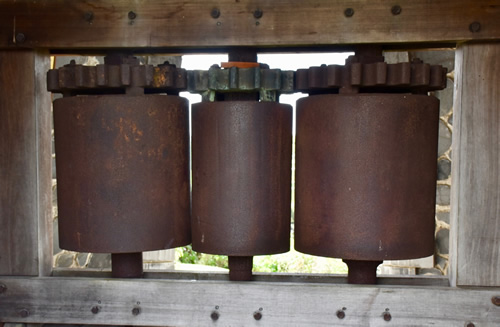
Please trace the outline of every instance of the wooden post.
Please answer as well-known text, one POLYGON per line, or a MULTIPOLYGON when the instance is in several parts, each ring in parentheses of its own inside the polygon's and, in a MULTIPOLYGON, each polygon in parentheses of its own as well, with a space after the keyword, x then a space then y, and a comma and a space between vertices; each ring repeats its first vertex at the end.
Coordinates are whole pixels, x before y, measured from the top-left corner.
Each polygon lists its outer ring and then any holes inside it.
POLYGON ((500 43, 473 43, 459 45, 456 52, 456 85, 454 113, 453 160, 452 178, 451 223, 451 285, 456 286, 500 286, 500 77, 500 43))
POLYGON ((52 217, 51 200, 52 196, 51 165, 51 124, 50 95, 46 90, 46 72, 51 64, 48 52, 40 52, 29 50, 16 50, 14 51, 0 51, 0 227, 0 275, 14 275, 37 276, 50 275, 52 266, 52 217))

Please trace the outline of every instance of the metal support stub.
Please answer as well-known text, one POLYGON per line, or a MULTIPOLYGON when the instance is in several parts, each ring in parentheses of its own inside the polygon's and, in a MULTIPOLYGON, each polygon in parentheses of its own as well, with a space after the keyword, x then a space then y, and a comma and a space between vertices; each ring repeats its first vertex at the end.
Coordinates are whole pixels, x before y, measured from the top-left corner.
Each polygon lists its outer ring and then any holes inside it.
POLYGON ((134 253, 112 253, 112 277, 117 278, 141 278, 143 275, 143 259, 142 252, 138 252, 134 253))
POLYGON ((252 280, 253 258, 252 256, 228 256, 229 274, 229 279, 232 281, 248 281, 252 280))
POLYGON ((376 284, 377 282, 376 272, 377 268, 384 261, 370 261, 352 260, 348 260, 344 259, 343 261, 347 264, 348 268, 348 283, 353 284, 376 284))
POLYGON ((192 118, 192 168, 193 172, 192 211, 192 223, 193 249, 199 252, 228 255, 230 268, 237 269, 237 280, 251 279, 251 256, 265 254, 281 253, 289 250, 290 240, 290 206, 292 111, 290 106, 271 102, 227 101, 228 102, 202 103, 193 105, 192 118))

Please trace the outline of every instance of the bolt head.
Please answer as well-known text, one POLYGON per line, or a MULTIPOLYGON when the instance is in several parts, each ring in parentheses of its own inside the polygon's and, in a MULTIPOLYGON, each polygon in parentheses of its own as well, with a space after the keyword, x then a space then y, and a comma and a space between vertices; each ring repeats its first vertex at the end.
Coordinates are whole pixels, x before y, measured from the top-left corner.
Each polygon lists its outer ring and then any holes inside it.
POLYGON ((262 313, 260 312, 255 312, 253 315, 254 319, 257 320, 261 320, 262 318, 262 313))
POLYGON ((475 327, 475 324, 471 322, 468 322, 464 325, 467 327, 475 327))
POLYGON ((84 13, 84 17, 85 21, 89 22, 93 20, 94 14, 92 11, 88 11, 84 13))
POLYGON ((492 303, 496 306, 500 306, 500 296, 496 296, 492 297, 492 303))
POLYGON ((340 319, 344 319, 345 317, 345 312, 342 310, 338 310, 336 313, 337 317, 340 319))
POLYGON ((396 5, 391 8, 391 13, 394 15, 398 15, 402 12, 402 8, 398 5, 396 5))
POLYGON ((469 30, 474 33, 479 32, 481 29, 481 25, 480 23, 476 21, 477 22, 472 22, 469 26, 469 30))
POLYGON ((136 19, 137 15, 135 12, 131 11, 128 13, 128 17, 131 21, 132 20, 136 19))
POLYGON ((344 15, 347 17, 352 17, 354 14, 354 9, 352 8, 347 8, 346 10, 345 8, 344 15))
POLYGON ((217 311, 213 311, 210 316, 213 321, 217 321, 218 320, 220 315, 219 314, 217 311))
POLYGON ((132 309, 132 314, 135 316, 139 315, 141 313, 141 309, 137 307, 136 307, 132 309))
POLYGON ((215 19, 220 17, 221 14, 219 9, 217 8, 213 8, 211 11, 211 17, 215 19))
POLYGON ((253 14, 254 18, 258 19, 262 18, 263 14, 263 11, 260 9, 258 9, 254 11, 253 14))
POLYGON ((26 309, 21 309, 19 312, 19 316, 23 318, 25 318, 29 316, 30 314, 28 310, 26 309))
POLYGON ((100 310, 101 309, 97 306, 95 306, 91 308, 91 312, 94 314, 98 314, 100 310))
POLYGON ((388 312, 384 312, 383 315, 383 319, 386 321, 390 321, 392 318, 391 314, 388 312))
POLYGON ((17 33, 15 37, 16 43, 24 43, 26 39, 25 35, 22 33, 17 33))

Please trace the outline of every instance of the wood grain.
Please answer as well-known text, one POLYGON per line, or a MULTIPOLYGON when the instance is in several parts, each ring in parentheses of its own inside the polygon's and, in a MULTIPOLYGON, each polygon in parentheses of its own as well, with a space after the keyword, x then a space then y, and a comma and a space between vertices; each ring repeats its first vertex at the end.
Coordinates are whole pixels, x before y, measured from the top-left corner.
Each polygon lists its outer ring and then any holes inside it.
POLYGON ((500 0, 435 0, 400 0, 401 13, 397 15, 390 13, 395 2, 391 0, 344 0, 340 1, 314 0, 309 1, 287 0, 191 0, 184 1, 82 0, 69 1, 61 0, 5 0, 0 2, 0 47, 12 46, 61 49, 126 47, 131 48, 160 47, 171 48, 243 46, 275 47, 370 43, 414 43, 453 42, 484 39, 498 39, 500 35, 500 0), (477 21, 480 25, 478 32, 471 32, 469 25, 477 21), (210 14, 213 8, 219 8, 220 16, 215 19, 210 14), (254 18, 253 12, 260 8, 264 15, 259 19, 254 18), (348 7, 355 11, 353 17, 346 17, 344 13, 348 7), (135 13, 135 19, 128 19, 131 11, 135 13), (22 38, 15 39, 20 32, 24 35, 24 43, 22 38))
POLYGON ((490 286, 500 286, 500 81, 500 43, 490 43, 488 44, 464 44, 459 46, 456 53, 456 93, 454 109, 454 123, 452 171, 453 181, 452 186, 451 231, 452 252, 451 252, 453 283, 457 285, 490 286))
POLYGON ((14 278, 0 278, 0 283, 7 285, 7 291, 0 295, 0 321, 40 323, 138 325, 151 326, 209 326, 213 324, 210 315, 215 309, 221 314, 216 324, 220 326, 388 326, 382 315, 387 309, 391 316, 390 326, 464 326, 468 321, 480 326, 498 326, 500 322, 500 313, 490 300, 499 291, 430 287, 426 288, 340 285, 324 284, 278 283, 246 282, 143 280, 109 280, 82 278, 14 278), (336 311, 345 308, 345 318, 341 320, 336 316, 336 311), (255 321, 253 313, 260 310, 262 314, 262 320, 255 321), (18 316, 21 309, 25 309, 31 314, 25 318, 18 316), (90 311, 94 306, 100 307, 96 315, 90 311), (133 308, 140 308, 140 314, 132 315, 133 308))
POLYGON ((50 94, 46 92, 45 73, 49 66, 49 54, 25 51, 0 51, 0 182, 0 223, 1 227, 0 238, 0 275, 46 275, 50 273, 52 248, 51 215, 51 189, 50 94))

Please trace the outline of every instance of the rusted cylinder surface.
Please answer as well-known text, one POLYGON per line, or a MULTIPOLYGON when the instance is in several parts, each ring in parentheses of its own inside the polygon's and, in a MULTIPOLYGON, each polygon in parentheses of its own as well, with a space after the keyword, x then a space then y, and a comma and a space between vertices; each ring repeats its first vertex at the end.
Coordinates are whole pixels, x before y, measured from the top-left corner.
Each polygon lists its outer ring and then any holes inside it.
POLYGON ((248 256, 286 252, 290 245, 291 153, 292 110, 290 106, 268 102, 230 101, 229 102, 201 103, 193 105, 192 118, 192 173, 193 177, 192 204, 192 223, 193 249, 201 252, 234 256, 248 256))
POLYGON ((300 99, 297 106, 295 247, 298 251, 310 254, 354 260, 410 259, 428 256, 434 253, 434 225, 439 103, 436 98, 422 95, 394 94, 360 94, 356 95, 321 95, 300 99))
POLYGON ((377 268, 383 261, 370 261, 348 260, 343 260, 348 267, 348 284, 377 284, 377 278, 376 271, 377 273, 377 268))
POLYGON ((108 95, 104 96, 84 96, 64 98, 54 101, 54 124, 58 188, 59 236, 61 248, 77 251, 113 253, 129 253, 171 248, 190 243, 189 186, 189 164, 188 105, 187 100, 175 96, 145 95, 139 96, 108 95))

